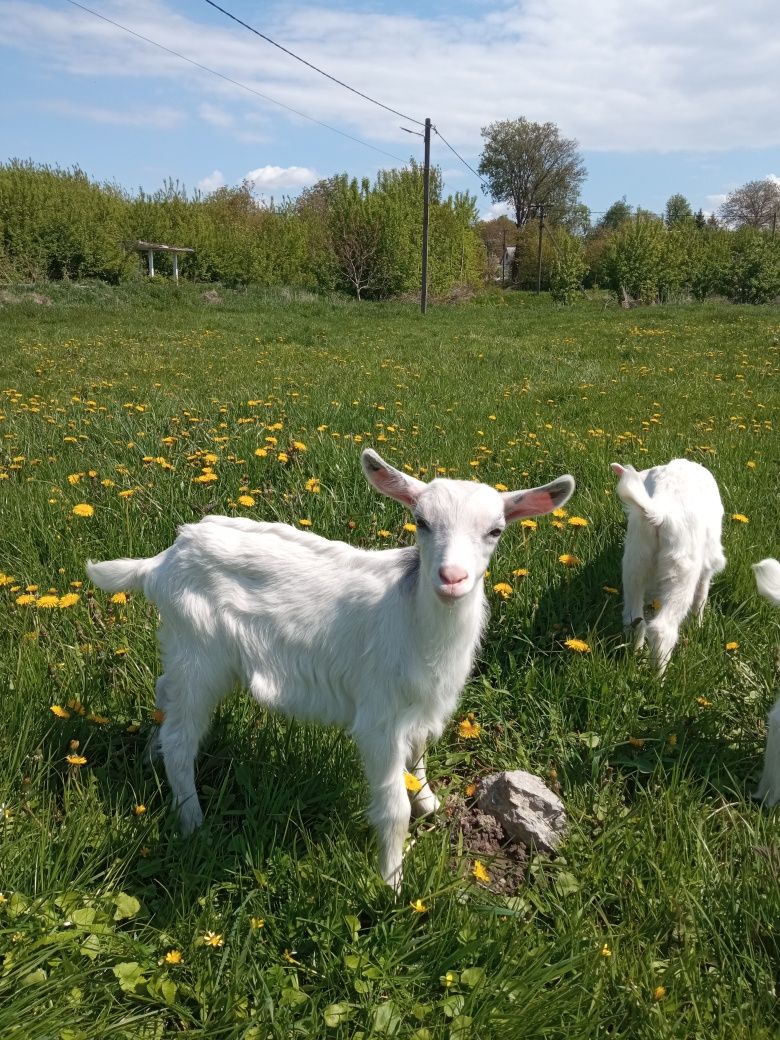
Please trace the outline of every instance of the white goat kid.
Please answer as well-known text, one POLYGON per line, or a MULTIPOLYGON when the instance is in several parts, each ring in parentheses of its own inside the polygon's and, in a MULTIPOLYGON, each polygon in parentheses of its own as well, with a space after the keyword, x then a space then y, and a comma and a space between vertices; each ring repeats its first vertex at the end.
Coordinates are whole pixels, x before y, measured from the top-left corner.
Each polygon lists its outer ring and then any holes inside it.
MULTIPOLYGON (((770 806, 780 803, 780 697, 769 713, 767 726, 768 732, 763 773, 754 797, 770 806)), ((759 593, 776 606, 780 607, 780 562, 774 559, 765 559, 754 565, 753 568, 759 593)))
POLYGON ((647 636, 655 666, 662 675, 678 640, 681 623, 692 609, 700 620, 708 597, 711 579, 725 568, 726 562, 721 543, 723 508, 717 484, 711 473, 701 465, 685 459, 676 459, 666 464, 638 472, 632 466, 613 463, 611 468, 619 478, 617 493, 624 504, 628 517, 623 563, 624 625, 635 627, 635 645, 639 649, 647 636), (653 600, 661 602, 654 617, 645 624, 645 606, 653 600))
POLYGON ((361 455, 365 476, 375 489, 415 511, 417 546, 369 552, 282 524, 214 516, 181 527, 174 544, 153 558, 86 564, 91 581, 108 592, 138 588, 158 607, 162 623, 158 632, 163 670, 156 686, 157 705, 165 714, 159 745, 185 834, 203 821, 195 786, 193 762, 216 703, 237 683, 244 685, 263 708, 346 728, 358 744, 371 792, 370 817, 377 830, 381 876, 397 890, 411 809, 403 772, 410 769, 422 785, 412 804, 417 816, 435 810, 439 805, 427 782, 423 755, 427 741, 439 738, 468 677, 488 612, 482 577, 505 525, 520 518, 547 513, 566 502, 574 490, 574 478, 563 476, 542 488, 502 493, 484 484, 446 479, 425 483, 393 468, 371 449, 361 455))

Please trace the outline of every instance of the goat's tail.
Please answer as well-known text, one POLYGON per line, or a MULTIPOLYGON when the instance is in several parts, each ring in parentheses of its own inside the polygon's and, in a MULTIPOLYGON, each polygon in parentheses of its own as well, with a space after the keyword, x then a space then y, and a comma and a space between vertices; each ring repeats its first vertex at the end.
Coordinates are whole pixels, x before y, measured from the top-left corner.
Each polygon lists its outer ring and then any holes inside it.
POLYGON ((87 561, 86 570, 91 581, 100 588, 111 593, 133 589, 143 589, 145 578, 156 565, 158 561, 157 557, 135 559, 123 558, 110 561, 99 562, 87 561))
POLYGON ((652 526, 661 526, 666 518, 664 514, 656 506, 648 493, 640 476, 633 466, 629 465, 623 466, 617 463, 612 463, 611 468, 618 477, 617 494, 626 506, 635 507, 652 526))
POLYGON ((753 569, 759 593, 776 606, 780 606, 780 562, 771 558, 767 558, 753 565, 753 569))

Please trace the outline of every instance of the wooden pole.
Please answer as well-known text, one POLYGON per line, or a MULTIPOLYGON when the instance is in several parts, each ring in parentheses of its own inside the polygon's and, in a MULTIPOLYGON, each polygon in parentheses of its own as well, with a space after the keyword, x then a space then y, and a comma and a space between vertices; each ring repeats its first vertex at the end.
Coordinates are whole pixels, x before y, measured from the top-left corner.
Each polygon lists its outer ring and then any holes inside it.
POLYGON ((542 252, 542 244, 544 225, 544 205, 539 205, 539 226, 538 245, 537 268, 537 288, 536 292, 538 296, 541 291, 542 252))
POLYGON ((425 121, 424 144, 424 167, 423 171, 424 177, 422 248, 421 313, 425 314, 427 310, 428 256, 429 207, 430 201, 430 155, 431 121, 429 117, 425 121))

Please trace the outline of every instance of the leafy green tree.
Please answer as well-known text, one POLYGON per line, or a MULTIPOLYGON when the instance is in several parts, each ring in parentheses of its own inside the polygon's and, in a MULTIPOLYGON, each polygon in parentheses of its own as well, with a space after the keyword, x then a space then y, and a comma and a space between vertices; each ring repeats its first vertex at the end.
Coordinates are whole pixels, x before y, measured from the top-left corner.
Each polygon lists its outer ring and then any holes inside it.
POLYGON ((516 226, 520 229, 537 214, 539 206, 555 208, 561 218, 577 202, 581 185, 587 174, 575 140, 562 137, 558 127, 552 123, 534 123, 522 117, 518 119, 497 121, 483 128, 481 133, 485 143, 479 166, 479 173, 487 182, 492 201, 509 203, 513 207, 516 226))
POLYGON ((689 223, 694 219, 691 207, 687 199, 680 193, 671 195, 667 201, 665 209, 665 222, 667 227, 671 228, 682 224, 689 223))
POLYGON ((625 196, 613 203, 603 215, 598 225, 600 231, 614 231, 621 227, 625 222, 631 219, 632 215, 632 207, 627 203, 625 196))
POLYGON ((559 235, 555 239, 556 256, 552 263, 549 290, 554 301, 566 305, 572 304, 583 290, 583 280, 587 270, 582 239, 568 234, 559 235))
POLYGON ((769 178, 749 182, 729 194, 719 210, 720 219, 728 226, 734 228, 752 227, 758 229, 771 229, 780 216, 780 184, 769 178))

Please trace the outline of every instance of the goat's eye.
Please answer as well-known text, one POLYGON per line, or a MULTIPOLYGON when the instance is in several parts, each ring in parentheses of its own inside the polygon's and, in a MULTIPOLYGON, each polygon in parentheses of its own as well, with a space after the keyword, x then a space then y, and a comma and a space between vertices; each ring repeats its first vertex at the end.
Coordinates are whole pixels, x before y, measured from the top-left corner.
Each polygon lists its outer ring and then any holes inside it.
POLYGON ((503 529, 499 527, 496 527, 489 532, 489 536, 495 538, 499 538, 502 533, 503 529))
POLYGON ((415 517, 415 522, 418 529, 424 531, 429 531, 430 527, 426 521, 420 517, 415 517))

